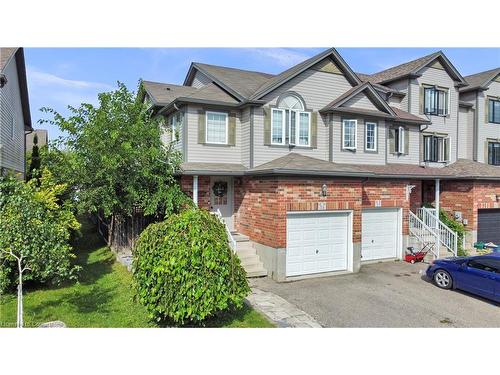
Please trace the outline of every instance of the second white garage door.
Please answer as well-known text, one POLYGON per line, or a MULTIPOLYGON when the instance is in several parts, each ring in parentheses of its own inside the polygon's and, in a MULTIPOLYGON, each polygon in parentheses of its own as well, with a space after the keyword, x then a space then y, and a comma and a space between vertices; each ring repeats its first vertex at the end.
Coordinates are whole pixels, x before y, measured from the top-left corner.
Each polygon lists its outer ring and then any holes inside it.
POLYGON ((399 218, 399 209, 394 209, 367 209, 362 211, 362 261, 396 258, 398 257, 399 249, 400 230, 401 226, 399 218))
POLYGON ((334 213, 326 212, 316 212, 312 213, 299 213, 287 215, 287 238, 286 271, 286 276, 295 276, 326 272, 339 271, 348 269, 348 254, 350 247, 350 212, 344 212, 334 213))

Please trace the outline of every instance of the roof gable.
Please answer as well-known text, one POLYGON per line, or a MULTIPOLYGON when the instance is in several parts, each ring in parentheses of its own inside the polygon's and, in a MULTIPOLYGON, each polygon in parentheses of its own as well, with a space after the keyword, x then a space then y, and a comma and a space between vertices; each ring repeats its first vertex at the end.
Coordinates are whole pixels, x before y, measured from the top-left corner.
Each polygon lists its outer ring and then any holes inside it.
POLYGON ((448 59, 441 50, 426 56, 398 65, 366 77, 369 81, 381 84, 384 84, 410 76, 418 76, 420 71, 424 68, 429 66, 435 68, 446 70, 451 77, 460 85, 464 86, 468 84, 458 71, 448 59))
POLYGON ((494 81, 500 82, 500 68, 496 68, 486 71, 464 77, 468 84, 468 86, 461 89, 460 88, 460 92, 464 92, 481 89, 485 90, 493 80, 494 81))
POLYGON ((350 107, 357 108, 364 110, 373 110, 382 112, 390 116, 395 116, 395 112, 393 110, 368 81, 364 83, 354 87, 330 103, 321 110, 324 111, 338 109, 342 107, 346 108, 350 107), (367 103, 370 103, 372 108, 368 108, 367 103))
POLYGON ((329 70, 337 70, 343 74, 352 85, 358 85, 362 82, 342 58, 338 52, 333 47, 315 56, 298 64, 271 78, 266 82, 253 94, 251 98, 256 100, 260 99, 264 96, 297 76, 308 69, 314 67, 317 71, 318 67, 329 70), (330 59, 325 63, 319 64, 325 59, 330 59), (334 66, 330 62, 331 60, 334 66))

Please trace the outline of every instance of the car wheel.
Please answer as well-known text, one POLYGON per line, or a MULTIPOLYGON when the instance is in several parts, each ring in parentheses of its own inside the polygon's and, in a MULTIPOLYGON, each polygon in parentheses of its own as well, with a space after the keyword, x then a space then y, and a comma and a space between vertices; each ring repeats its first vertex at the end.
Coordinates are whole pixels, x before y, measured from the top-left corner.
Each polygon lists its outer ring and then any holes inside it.
POLYGON ((450 274, 446 271, 441 269, 437 271, 436 271, 433 278, 434 279, 434 283, 439 287, 443 289, 451 289, 452 285, 452 278, 450 274))

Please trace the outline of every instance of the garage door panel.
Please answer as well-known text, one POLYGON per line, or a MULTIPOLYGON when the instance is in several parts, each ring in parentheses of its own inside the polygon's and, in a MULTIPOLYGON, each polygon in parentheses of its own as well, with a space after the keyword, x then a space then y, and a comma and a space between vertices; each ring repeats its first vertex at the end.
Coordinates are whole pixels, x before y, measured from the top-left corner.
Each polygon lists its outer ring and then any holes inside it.
POLYGON ((294 214, 288 215, 287 222, 287 246, 286 275, 290 276, 310 274, 343 270, 347 270, 347 262, 349 219, 349 213, 309 213, 307 214, 294 214))
POLYGON ((399 230, 398 209, 370 209, 362 211, 362 260, 369 260, 397 258, 398 242, 399 230))
POLYGON ((478 212, 478 229, 477 240, 480 242, 492 242, 500 246, 500 209, 479 209, 478 212))

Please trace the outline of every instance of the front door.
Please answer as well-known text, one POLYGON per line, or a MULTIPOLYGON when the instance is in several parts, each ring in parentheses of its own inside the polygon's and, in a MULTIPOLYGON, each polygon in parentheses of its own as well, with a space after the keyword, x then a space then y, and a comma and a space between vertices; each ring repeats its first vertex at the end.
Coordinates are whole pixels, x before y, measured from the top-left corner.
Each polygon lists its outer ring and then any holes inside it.
POLYGON ((233 179, 230 177, 220 176, 222 177, 212 177, 210 185, 210 207, 212 212, 220 211, 222 217, 225 221, 231 231, 234 230, 233 217, 233 179))

